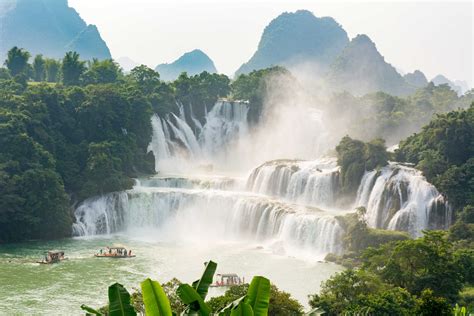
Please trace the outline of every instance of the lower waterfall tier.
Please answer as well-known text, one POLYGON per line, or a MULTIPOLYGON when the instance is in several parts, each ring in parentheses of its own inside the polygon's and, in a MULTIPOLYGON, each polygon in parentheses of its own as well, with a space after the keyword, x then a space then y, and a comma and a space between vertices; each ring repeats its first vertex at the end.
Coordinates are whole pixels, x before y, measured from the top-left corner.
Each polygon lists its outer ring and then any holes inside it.
POLYGON ((196 240, 205 242, 245 240, 270 245, 275 252, 289 254, 296 251, 311 255, 322 255, 329 252, 338 253, 342 251, 341 241, 343 230, 333 215, 317 209, 288 204, 269 199, 263 196, 227 191, 136 187, 131 191, 109 194, 84 201, 75 211, 76 221, 73 227, 74 234, 78 236, 116 233, 139 234, 148 234, 159 240, 187 241, 196 240))

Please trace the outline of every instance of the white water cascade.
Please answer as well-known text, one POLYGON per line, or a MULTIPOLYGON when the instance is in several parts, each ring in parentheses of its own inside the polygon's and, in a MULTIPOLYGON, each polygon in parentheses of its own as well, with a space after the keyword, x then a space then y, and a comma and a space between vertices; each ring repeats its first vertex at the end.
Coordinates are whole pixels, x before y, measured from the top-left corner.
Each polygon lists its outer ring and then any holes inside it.
POLYGON ((414 236, 420 236, 423 229, 447 229, 451 222, 451 208, 442 195, 422 176, 421 172, 415 169, 393 163, 377 171, 366 172, 362 179, 354 206, 365 206, 367 211, 366 216, 369 225, 378 228, 407 231, 414 236))
POLYGON ((207 163, 210 161, 226 161, 227 147, 232 146, 233 142, 241 138, 248 133, 248 122, 247 117, 249 108, 247 102, 239 101, 231 101, 219 100, 206 115, 204 126, 193 116, 192 110, 190 116, 194 130, 186 120, 182 104, 179 106, 180 114, 176 115, 173 113, 168 114, 165 118, 161 118, 157 115, 152 116, 152 123, 153 131, 152 140, 149 146, 149 151, 153 151, 155 158, 155 167, 157 171, 162 170, 176 170, 176 164, 182 165, 191 161, 194 163, 207 163))
POLYGON ((138 185, 126 192, 113 193, 84 201, 75 211, 76 221, 73 227, 74 234, 81 236, 117 233, 126 233, 132 235, 146 234, 162 241, 192 242, 197 240, 206 242, 225 241, 240 241, 245 240, 265 246, 278 254, 302 254, 310 256, 321 256, 329 252, 339 253, 342 251, 341 242, 343 231, 338 222, 333 215, 314 208, 309 208, 273 200, 267 197, 244 192, 160 187, 147 187, 138 185))
POLYGON ((247 183, 247 189, 250 191, 280 197, 292 202, 324 208, 334 207, 337 193, 339 169, 335 159, 327 158, 314 161, 280 160, 267 162, 252 171, 247 183))
MULTIPOLYGON (((133 189, 88 199, 80 204, 75 211, 74 236, 86 236, 115 233, 150 237, 154 240, 191 243, 197 241, 206 243, 243 241, 283 255, 321 257, 330 252, 342 253, 344 231, 337 217, 352 212, 357 206, 365 206, 370 227, 407 231, 413 236, 420 236, 423 229, 448 228, 451 217, 451 209, 442 196, 417 170, 392 163, 378 171, 365 172, 354 201, 347 201, 347 197, 342 197, 339 186, 339 168, 335 158, 323 158, 311 161, 296 159, 270 160, 248 172, 231 173, 230 159, 234 162, 245 158, 262 146, 266 148, 259 158, 283 155, 274 144, 280 138, 281 146, 286 148, 287 125, 274 125, 284 129, 273 136, 259 131, 257 139, 252 137, 247 120, 249 105, 245 102, 230 102, 222 100, 217 102, 205 115, 203 124, 193 116, 192 110, 186 116, 182 105, 178 115, 170 113, 164 119, 156 115, 152 117, 153 135, 149 148, 155 155, 157 174, 151 177, 137 179, 133 189), (221 163, 220 175, 213 167, 221 163), (271 142, 264 141, 270 136, 271 142)), ((290 151, 305 158, 321 151, 313 146, 307 152, 301 148, 288 146, 290 151)), ((322 128, 323 119, 311 117, 308 126, 322 128)), ((311 143, 318 138, 311 137, 311 143)))

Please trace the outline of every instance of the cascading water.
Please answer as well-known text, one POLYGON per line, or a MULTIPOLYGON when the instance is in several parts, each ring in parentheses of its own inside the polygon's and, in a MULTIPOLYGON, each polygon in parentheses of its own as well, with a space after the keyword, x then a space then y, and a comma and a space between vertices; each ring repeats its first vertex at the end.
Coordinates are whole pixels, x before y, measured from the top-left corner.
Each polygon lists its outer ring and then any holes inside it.
MULTIPOLYGON (((194 118, 192 108, 185 113, 183 106, 179 106, 179 115, 171 113, 164 118, 154 115, 152 119, 153 137, 148 149, 155 154, 157 175, 146 178, 137 179, 135 187, 129 191, 109 194, 84 201, 75 211, 76 220, 73 229, 76 236, 119 233, 152 235, 158 240, 185 242, 245 241, 262 244, 276 252, 295 255, 321 256, 328 252, 339 253, 343 252, 342 239, 344 232, 336 216, 353 211, 355 207, 364 206, 367 210, 367 221, 371 227, 406 231, 415 236, 419 236, 423 229, 448 227, 451 218, 450 207, 436 189, 417 170, 392 163, 378 171, 369 171, 364 175, 352 207, 340 210, 339 199, 339 169, 335 158, 325 158, 312 161, 282 159, 267 161, 251 171, 248 177, 243 178, 228 174, 217 176, 212 166, 217 163, 229 164, 230 158, 241 159, 246 151, 241 151, 243 145, 249 145, 248 104, 244 102, 230 102, 222 100, 217 102, 205 115, 203 122, 194 118), (237 157, 231 157, 227 149, 239 147, 237 157)), ((320 150, 312 149, 306 151, 295 148, 295 152, 308 156, 320 150)), ((310 118, 309 126, 321 125, 322 119, 310 118)))
POLYGON ((419 170, 393 163, 377 171, 366 172, 362 179, 354 207, 363 206, 367 211, 366 216, 368 223, 372 227, 407 231, 414 236, 420 236, 424 229, 447 229, 451 222, 451 208, 434 186, 427 182, 419 170))
POLYGON ((196 162, 201 161, 206 162, 226 159, 226 148, 232 145, 232 142, 241 138, 248 133, 248 103, 241 101, 233 101, 219 100, 210 111, 206 113, 204 126, 193 115, 191 110, 189 125, 186 119, 182 105, 179 106, 180 115, 178 116, 173 113, 168 114, 165 118, 160 118, 157 114, 152 117, 153 136, 148 150, 153 152, 155 157, 155 167, 157 171, 164 170, 175 170, 177 162, 182 165, 189 161, 196 162))
POLYGON ((335 159, 323 159, 315 161, 280 160, 268 162, 253 170, 247 182, 247 189, 253 192, 282 197, 293 202, 321 207, 334 207, 338 185, 338 168, 335 159))
POLYGON ((73 228, 75 235, 90 235, 122 232, 130 234, 139 234, 145 232, 154 236, 159 240, 172 241, 232 241, 245 240, 262 243, 267 245, 280 253, 290 254, 296 250, 309 255, 323 255, 328 252, 341 253, 341 239, 343 232, 337 220, 331 215, 317 209, 307 208, 280 202, 262 196, 241 192, 210 190, 182 189, 135 186, 135 188, 126 192, 110 194, 84 201, 76 210, 76 222, 73 228))

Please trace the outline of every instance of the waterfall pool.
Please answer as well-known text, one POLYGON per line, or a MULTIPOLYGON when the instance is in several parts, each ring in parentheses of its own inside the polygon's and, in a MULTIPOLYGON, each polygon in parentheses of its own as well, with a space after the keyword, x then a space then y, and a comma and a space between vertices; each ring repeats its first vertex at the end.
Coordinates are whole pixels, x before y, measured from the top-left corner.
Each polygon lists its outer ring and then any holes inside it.
MULTIPOLYGON (((0 314, 11 315, 84 315, 79 306, 83 304, 95 307, 103 306, 107 301, 107 287, 114 282, 118 282, 126 286, 129 291, 139 287, 139 283, 147 277, 157 280, 163 284, 174 277, 190 283, 200 276, 205 261, 211 259, 218 263, 217 273, 237 273, 248 281, 255 275, 262 275, 267 277, 282 290, 289 292, 308 309, 307 295, 319 292, 321 282, 335 273, 344 270, 340 266, 330 263, 275 254, 264 249, 257 244, 223 242, 210 244, 200 243, 164 243, 145 238, 133 238, 121 235, 100 236, 73 238, 50 242, 38 241, 0 246, 0 314), (138 256, 136 258, 120 259, 94 258, 93 254, 106 245, 124 245, 138 256), (42 265, 35 263, 41 256, 43 252, 50 249, 64 250, 68 259, 58 264, 42 265)), ((221 295, 226 290, 213 288, 209 291, 211 296, 221 295)))

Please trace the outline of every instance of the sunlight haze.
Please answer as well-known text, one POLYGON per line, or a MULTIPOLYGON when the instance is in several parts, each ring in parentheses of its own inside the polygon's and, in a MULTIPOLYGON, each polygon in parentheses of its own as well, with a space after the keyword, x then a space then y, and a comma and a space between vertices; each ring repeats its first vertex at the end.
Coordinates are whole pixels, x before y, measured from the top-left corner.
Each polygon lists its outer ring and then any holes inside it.
POLYGON ((471 87, 473 80, 473 27, 472 23, 473 11, 472 2, 370 2, 363 3, 332 1, 244 1, 138 0, 103 0, 99 1, 81 0, 69 0, 70 5, 75 8, 88 23, 96 24, 111 50, 113 57, 118 58, 126 56, 139 63, 143 63, 153 67, 161 63, 170 63, 186 52, 200 47, 214 61, 219 72, 232 75, 242 63, 246 62, 255 51, 264 28, 273 19, 283 12, 304 9, 311 11, 317 16, 330 16, 343 26, 350 38, 360 34, 367 34, 376 44, 378 49, 388 62, 402 72, 410 72, 419 69, 427 75, 428 80, 439 74, 443 74, 452 80, 466 80, 471 87))

